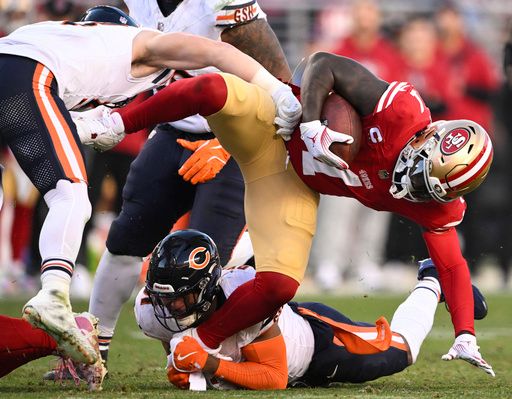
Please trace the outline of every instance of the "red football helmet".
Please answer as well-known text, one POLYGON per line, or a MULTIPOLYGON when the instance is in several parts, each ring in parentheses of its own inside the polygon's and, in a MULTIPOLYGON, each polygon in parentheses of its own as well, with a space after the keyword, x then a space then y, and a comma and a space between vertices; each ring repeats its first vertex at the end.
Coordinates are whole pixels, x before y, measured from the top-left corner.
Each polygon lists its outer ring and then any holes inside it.
POLYGON ((489 170, 493 157, 493 150, 491 140, 484 128, 471 120, 453 120, 449 121, 438 121, 431 124, 425 129, 414 136, 401 152, 393 172, 393 184, 390 189, 391 194, 398 199, 403 198, 415 202, 434 200, 442 203, 449 202, 477 188, 484 180, 489 170))

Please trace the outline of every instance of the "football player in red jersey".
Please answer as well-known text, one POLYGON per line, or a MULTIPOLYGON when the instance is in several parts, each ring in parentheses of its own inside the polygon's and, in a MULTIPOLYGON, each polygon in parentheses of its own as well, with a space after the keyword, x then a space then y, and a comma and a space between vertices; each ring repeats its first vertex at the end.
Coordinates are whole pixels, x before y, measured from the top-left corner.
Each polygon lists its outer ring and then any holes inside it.
MULTIPOLYGON (((477 188, 483 181, 490 167, 493 152, 490 138, 481 126, 469 120, 431 122, 430 112, 416 90, 407 82, 384 82, 352 59, 327 53, 316 53, 309 58, 302 82, 303 123, 291 135, 282 133, 280 141, 273 125, 274 116, 269 97, 258 88, 228 74, 214 74, 177 82, 130 111, 122 114, 125 130, 129 133, 149 124, 172 120, 197 113, 205 116, 222 145, 239 162, 246 184, 246 216, 256 259, 256 278, 236 290, 219 312, 206 322, 189 333, 207 348, 216 348, 227 337, 271 315, 294 296, 306 269, 312 238, 314 234, 319 193, 352 197, 375 210, 395 212, 416 222, 424 229, 423 236, 431 257, 437 266, 443 291, 450 310, 455 331, 455 342, 443 359, 463 359, 494 376, 493 368, 482 359, 476 342, 473 315, 473 301, 469 270, 461 252, 455 226, 462 221, 466 206, 461 196, 477 188), (352 104, 362 117, 363 129, 360 152, 349 165, 329 150, 331 142, 350 142, 351 137, 331 130, 319 120, 324 100, 331 91, 338 93, 352 104)), ((109 116, 100 122, 108 126, 111 122, 109 116)))

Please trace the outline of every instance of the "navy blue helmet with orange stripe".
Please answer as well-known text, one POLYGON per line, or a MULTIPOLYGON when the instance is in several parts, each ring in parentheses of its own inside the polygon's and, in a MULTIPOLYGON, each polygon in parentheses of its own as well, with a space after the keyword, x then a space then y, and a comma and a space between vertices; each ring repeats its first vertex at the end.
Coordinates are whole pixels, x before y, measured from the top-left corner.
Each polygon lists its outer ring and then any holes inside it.
POLYGON ((212 303, 220 290, 218 285, 222 269, 218 252, 216 245, 208 235, 196 230, 189 229, 172 232, 159 243, 152 253, 147 273, 145 288, 153 306, 156 318, 164 328, 174 332, 197 326, 202 321, 213 311, 212 303))
POLYGON ((100 5, 88 9, 82 16, 79 21, 84 21, 99 22, 126 25, 135 27, 139 26, 134 19, 127 14, 123 11, 115 7, 111 6, 104 5, 100 5))

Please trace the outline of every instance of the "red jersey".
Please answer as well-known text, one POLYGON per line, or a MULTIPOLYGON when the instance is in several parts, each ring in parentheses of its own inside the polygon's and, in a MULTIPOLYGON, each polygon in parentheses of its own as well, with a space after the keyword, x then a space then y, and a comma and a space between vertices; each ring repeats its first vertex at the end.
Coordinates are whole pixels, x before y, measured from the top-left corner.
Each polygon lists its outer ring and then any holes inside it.
POLYGON ((308 152, 299 132, 295 133, 287 144, 290 160, 300 178, 311 188, 320 193, 338 196, 352 197, 374 210, 394 212, 414 221, 428 230, 442 229, 459 224, 463 218, 466 205, 462 198, 449 203, 440 203, 433 200, 428 202, 412 202, 405 199, 395 199, 389 192, 392 182, 392 174, 397 160, 401 151, 415 133, 426 127, 431 121, 430 112, 417 92, 411 84, 406 82, 392 82, 382 96, 373 113, 362 119, 362 134, 360 152, 350 164, 350 169, 342 171, 314 159, 308 152))
MULTIPOLYGON (((445 119, 470 119, 480 124, 488 131, 492 131, 492 122, 493 116, 491 104, 487 101, 475 98, 467 94, 466 90, 471 87, 487 91, 490 93, 498 89, 499 83, 495 65, 485 52, 469 40, 465 40, 464 44, 460 50, 456 54, 448 55, 448 61, 449 81, 448 88, 452 94, 449 99, 448 112, 445 119)), ((438 54, 443 54, 443 50, 439 49, 438 54)))

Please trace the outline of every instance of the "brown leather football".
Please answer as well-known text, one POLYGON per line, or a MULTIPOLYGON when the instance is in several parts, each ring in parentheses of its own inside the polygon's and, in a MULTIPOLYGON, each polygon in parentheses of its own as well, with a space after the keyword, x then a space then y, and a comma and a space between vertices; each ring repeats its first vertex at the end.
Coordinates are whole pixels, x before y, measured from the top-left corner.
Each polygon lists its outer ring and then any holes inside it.
POLYGON ((329 146, 330 150, 349 164, 357 155, 360 147, 362 132, 362 126, 361 119, 359 115, 350 103, 336 93, 331 93, 327 98, 322 108, 321 121, 326 120, 328 127, 332 130, 350 135, 355 139, 352 144, 333 143, 329 146))

